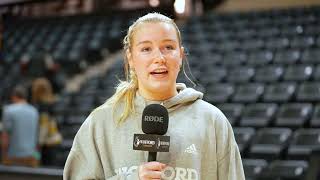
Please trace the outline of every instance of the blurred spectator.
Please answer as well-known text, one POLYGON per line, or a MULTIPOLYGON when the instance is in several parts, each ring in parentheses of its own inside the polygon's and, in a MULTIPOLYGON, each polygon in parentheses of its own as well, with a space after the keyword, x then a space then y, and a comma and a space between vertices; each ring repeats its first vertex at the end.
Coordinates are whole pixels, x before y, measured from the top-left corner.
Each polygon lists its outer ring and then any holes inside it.
POLYGON ((22 70, 22 72, 26 74, 31 77, 35 77, 34 78, 47 76, 48 73, 52 71, 54 71, 53 72, 57 70, 57 66, 55 62, 54 62, 52 58, 48 58, 47 55, 48 57, 47 53, 45 53, 43 49, 40 48, 31 58, 29 54, 24 54, 21 59, 20 62, 22 70))
POLYGON ((11 96, 11 100, 13 104, 4 107, 3 114, 3 121, 2 144, 2 159, 4 164, 9 165, 22 165, 36 167, 39 163, 38 164, 39 155, 37 151, 37 134, 39 114, 35 107, 29 104, 26 100, 27 93, 26 89, 22 86, 16 86, 13 90, 11 96))
POLYGON ((28 55, 27 54, 23 55, 20 61, 20 64, 22 73, 32 78, 39 78, 44 77, 48 79, 52 85, 55 92, 60 92, 64 86, 65 79, 65 75, 60 71, 60 65, 54 61, 52 57, 49 52, 42 48, 39 48, 39 51, 35 54, 34 54, 32 58, 28 55))
POLYGON ((58 130, 57 124, 52 113, 51 109, 55 102, 55 97, 53 93, 51 84, 47 79, 43 78, 38 78, 33 81, 32 86, 32 102, 38 109, 40 113, 39 125, 39 142, 41 149, 42 158, 41 163, 44 165, 52 165, 54 160, 55 155, 57 152, 57 146, 62 142, 62 137, 58 130))

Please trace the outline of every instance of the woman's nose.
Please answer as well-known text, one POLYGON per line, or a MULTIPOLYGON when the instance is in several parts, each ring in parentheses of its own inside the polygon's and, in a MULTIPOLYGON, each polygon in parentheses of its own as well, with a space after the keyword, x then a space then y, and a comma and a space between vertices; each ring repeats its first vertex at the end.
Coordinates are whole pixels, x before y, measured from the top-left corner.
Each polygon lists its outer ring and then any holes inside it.
POLYGON ((155 61, 159 63, 163 63, 165 60, 165 58, 163 53, 159 48, 157 51, 156 49, 154 60, 155 58, 155 61))

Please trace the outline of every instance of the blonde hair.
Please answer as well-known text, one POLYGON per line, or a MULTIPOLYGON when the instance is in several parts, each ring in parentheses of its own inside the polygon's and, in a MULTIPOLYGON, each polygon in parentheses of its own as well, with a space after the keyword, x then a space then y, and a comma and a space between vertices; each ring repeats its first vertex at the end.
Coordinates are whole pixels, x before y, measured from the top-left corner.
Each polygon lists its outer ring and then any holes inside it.
MULTIPOLYGON (((119 83, 116 88, 116 93, 106 102, 112 104, 113 111, 114 113, 117 106, 121 100, 124 100, 124 109, 119 117, 115 118, 118 125, 125 121, 125 120, 129 115, 130 113, 135 112, 134 105, 134 99, 136 92, 138 88, 138 80, 136 75, 132 69, 130 69, 127 57, 125 52, 131 51, 133 40, 134 35, 140 25, 146 23, 164 23, 171 24, 175 28, 179 42, 181 48, 182 42, 180 32, 177 26, 174 21, 170 18, 159 13, 150 13, 137 19, 129 28, 127 34, 123 39, 124 63, 124 68, 126 80, 119 83)), ((186 74, 184 70, 185 76, 186 74)))
POLYGON ((54 99, 54 96, 51 84, 46 78, 37 78, 39 79, 35 79, 32 83, 32 102, 35 103, 53 103, 54 99))

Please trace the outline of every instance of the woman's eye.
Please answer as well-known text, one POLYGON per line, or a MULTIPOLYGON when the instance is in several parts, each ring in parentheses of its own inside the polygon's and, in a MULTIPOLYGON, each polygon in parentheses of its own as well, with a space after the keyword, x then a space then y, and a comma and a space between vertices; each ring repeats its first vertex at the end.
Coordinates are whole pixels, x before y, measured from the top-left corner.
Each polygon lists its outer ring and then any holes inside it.
POLYGON ((175 48, 171 45, 169 45, 165 47, 167 48, 165 49, 169 50, 173 50, 175 48))
POLYGON ((151 50, 151 48, 147 47, 143 48, 140 50, 143 52, 147 52, 151 50))

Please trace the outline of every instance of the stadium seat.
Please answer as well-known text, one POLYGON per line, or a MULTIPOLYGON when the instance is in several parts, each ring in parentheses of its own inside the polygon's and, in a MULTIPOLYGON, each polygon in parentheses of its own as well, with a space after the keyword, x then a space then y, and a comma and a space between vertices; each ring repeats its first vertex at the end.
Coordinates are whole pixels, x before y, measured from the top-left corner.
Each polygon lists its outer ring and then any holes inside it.
POLYGON ((319 79, 320 81, 320 65, 317 65, 314 71, 313 78, 318 81, 319 79))
POLYGON ((268 166, 268 162, 266 160, 262 159, 242 159, 243 166, 245 174, 245 176, 246 180, 258 180, 257 178, 264 169, 268 166))
POLYGON ((289 102, 292 98, 295 92, 296 88, 296 84, 294 83, 282 82, 284 83, 281 83, 271 84, 267 86, 263 97, 263 101, 268 102, 289 102))
POLYGON ((256 73, 254 77, 254 80, 257 82, 279 82, 282 77, 284 73, 284 70, 282 66, 278 65, 271 65, 267 66, 262 66, 258 68, 256 68, 256 73))
POLYGON ((65 114, 65 113, 69 107, 71 103, 72 97, 69 95, 65 95, 61 96, 62 97, 58 99, 58 100, 54 105, 52 110, 54 114, 58 115, 62 115, 65 114))
MULTIPOLYGON (((227 41, 224 43, 219 45, 219 49, 220 51, 224 51, 227 52, 236 50, 240 47, 240 43, 237 41, 233 41, 229 40, 231 41, 227 41)), ((227 61, 225 61, 226 64, 224 65, 235 65, 239 63, 243 60, 244 60, 246 59, 235 57, 237 56, 231 56, 229 57, 230 56, 226 57, 227 61), (240 60, 241 60, 241 61, 237 61, 240 60)), ((225 36, 229 36, 231 35, 227 35, 225 36)))
POLYGON ((297 100, 300 102, 319 102, 320 100, 320 83, 318 82, 305 82, 300 85, 298 90, 297 93, 297 100))
POLYGON ((300 55, 300 51, 296 50, 283 50, 281 51, 277 51, 275 55, 274 62, 274 63, 281 64, 293 64, 297 63, 300 58, 301 54, 300 55))
POLYGON ((308 163, 305 161, 285 160, 276 160, 271 162, 265 170, 261 172, 261 173, 257 179, 260 180, 269 180, 273 179, 280 180, 290 180, 304 180, 304 177, 308 168, 308 163))
POLYGON ((229 67, 238 66, 245 63, 247 59, 247 54, 246 54, 242 52, 235 52, 231 53, 228 53, 228 54, 224 56, 223 61, 220 63, 224 66, 229 67))
POLYGON ((278 47, 286 47, 289 45, 289 41, 286 39, 279 39, 274 37, 278 37, 278 35, 280 35, 281 28, 273 26, 272 27, 270 19, 260 17, 264 20, 260 21, 262 22, 256 21, 253 23, 265 23, 263 27, 269 27, 267 28, 261 28, 259 29, 257 35, 263 38, 267 38, 267 40, 265 44, 265 47, 268 49, 273 49, 274 47, 273 41, 274 42, 278 43, 275 45, 278 47))
MULTIPOLYGON (((5 72, 5 70, 3 66, 2 67, 0 63, 0 75, 1 77, 4 76, 5 72)), ((0 82, 2 81, 1 79, 0 82)))
POLYGON ((288 38, 279 38, 271 37, 267 39, 265 43, 265 47, 270 50, 283 49, 287 48, 289 46, 289 42, 288 38))
POLYGON ((301 81, 306 81, 310 79, 313 72, 313 66, 309 65, 289 65, 285 71, 284 77, 283 77, 285 81, 296 81, 294 82, 301 81))
POLYGON ((249 103, 257 102, 263 93, 264 92, 264 88, 263 84, 255 83, 247 83, 249 84, 245 84, 239 85, 232 99, 233 102, 238 102, 245 103, 245 102, 249 103))
POLYGON ((318 180, 320 177, 320 173, 319 169, 320 165, 320 148, 315 148, 317 149, 312 150, 312 152, 310 156, 309 157, 309 162, 308 160, 309 165, 308 170, 305 177, 306 180, 318 180))
MULTIPOLYGON (((260 39, 248 39, 250 38, 247 39, 242 42, 240 47, 238 47, 239 49, 249 51, 253 51, 262 49, 264 46, 264 41, 260 39)), ((244 34, 246 33, 240 33, 240 37, 244 34)))
POLYGON ((315 38, 314 38, 311 36, 300 36, 302 37, 297 36, 291 39, 290 40, 290 44, 291 48, 296 48, 300 49, 304 48, 308 48, 312 47, 315 43, 315 38))
POLYGON ((64 127, 60 129, 62 135, 64 139, 73 140, 80 127, 80 125, 78 124, 76 125, 64 125, 64 127))
POLYGON ((207 86, 213 83, 215 83, 222 82, 226 76, 227 74, 227 70, 223 67, 213 66, 215 67, 206 67, 208 68, 204 71, 201 72, 203 72, 199 80, 204 86, 207 86))
POLYGON ((254 127, 268 127, 273 119, 278 107, 277 104, 257 103, 258 104, 253 104, 247 105, 244 109, 240 122, 240 126, 244 126, 249 127, 247 126, 254 127))
POLYGON ((255 129, 250 127, 236 127, 233 129, 235 138, 239 148, 240 152, 243 157, 246 156, 247 148, 249 147, 249 143, 250 145, 252 139, 255 135, 255 129))
POLYGON ((227 82, 236 83, 240 83, 249 82, 251 80, 255 73, 254 68, 250 67, 246 67, 242 66, 243 67, 229 69, 228 72, 227 78, 227 82))
POLYGON ((258 66, 262 66, 270 64, 272 62, 274 55, 272 52, 273 51, 255 51, 251 53, 248 58, 247 63, 249 65, 258 66))
POLYGON ((276 126, 287 127, 296 127, 294 128, 302 127, 306 124, 310 117, 312 112, 312 105, 308 103, 291 103, 287 104, 283 104, 280 108, 278 114, 276 118, 275 124, 276 126))
POLYGON ((226 83, 223 84, 221 83, 217 84, 213 84, 208 87, 207 86, 207 91, 205 97, 205 99, 209 102, 213 104, 219 103, 223 103, 228 101, 233 94, 235 90, 234 91, 234 87, 232 84, 226 83))
POLYGON ((218 104, 217 106, 225 115, 229 121, 231 125, 236 125, 238 123, 239 117, 241 117, 242 112, 243 110, 243 106, 242 104, 230 103, 224 103, 222 104, 218 104))
POLYGON ((314 112, 310 122, 310 126, 313 127, 320 127, 320 104, 317 104, 314 109, 314 112))
POLYGON ((71 125, 81 125, 85 120, 87 116, 87 115, 82 114, 84 115, 79 114, 81 115, 76 114, 72 115, 73 114, 69 115, 70 116, 66 117, 65 122, 66 124, 71 125))
POLYGON ((248 153, 250 158, 260 158, 268 160, 273 160, 281 158, 282 154, 283 154, 285 149, 288 145, 292 132, 289 128, 264 128, 259 130, 256 134, 253 139, 248 153))
POLYGON ((317 37, 316 43, 317 47, 320 47, 320 39, 318 38, 317 37))
POLYGON ((83 95, 82 91, 79 95, 75 96, 74 96, 73 100, 73 104, 71 105, 80 106, 84 106, 89 108, 93 106, 94 106, 94 97, 92 96, 83 96, 83 95))
POLYGON ((294 132, 294 135, 288 150, 288 158, 293 159, 305 159, 307 160, 313 150, 320 147, 320 143, 319 139, 320 135, 320 129, 306 128, 308 129, 299 129, 294 132))
MULTIPOLYGON (((315 35, 318 35, 319 29, 319 27, 315 25, 317 23, 313 23, 308 25, 304 28, 305 34, 313 35, 311 36, 315 35)), ((319 48, 319 39, 317 39, 315 43, 319 48)), ((312 17, 313 15, 315 19, 317 17, 313 14, 312 17)))
POLYGON ((55 119, 59 127, 62 127, 64 125, 65 121, 65 115, 63 114, 54 114, 53 116, 55 119))
MULTIPOLYGON (((223 59, 223 55, 217 52, 206 51, 206 53, 201 55, 200 58, 203 59, 203 63, 200 64, 201 67, 207 67, 205 68, 209 69, 209 67, 215 66, 219 64, 220 64, 220 63, 223 59)), ((211 46, 211 44, 208 44, 208 46, 211 46)), ((195 57, 198 58, 200 57, 195 57)))
POLYGON ((57 167, 64 167, 66 161, 70 151, 73 143, 73 139, 64 139, 61 144, 56 148, 57 153, 56 154, 51 165, 57 167))
POLYGON ((302 55, 301 60, 302 63, 315 64, 319 64, 320 62, 320 51, 317 49, 305 49, 302 55))

